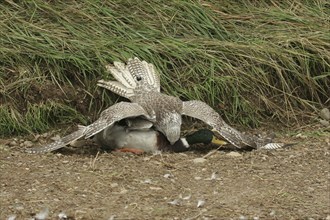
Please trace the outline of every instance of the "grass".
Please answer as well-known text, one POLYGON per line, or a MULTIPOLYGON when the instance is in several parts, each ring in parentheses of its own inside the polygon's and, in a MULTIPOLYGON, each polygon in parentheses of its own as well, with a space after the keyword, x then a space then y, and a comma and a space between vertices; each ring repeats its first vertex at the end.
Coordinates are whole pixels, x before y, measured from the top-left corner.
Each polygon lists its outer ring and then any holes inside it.
POLYGON ((28 104, 26 111, 23 115, 16 109, 10 106, 2 105, 0 112, 0 121, 1 127, 6 127, 1 131, 3 135, 9 135, 15 133, 22 133, 39 132, 47 130, 54 124, 71 123, 75 119, 79 119, 80 122, 87 123, 83 116, 74 109, 66 105, 59 104, 52 101, 38 104, 28 104))
POLYGON ((183 1, 131 1, 127 0, 105 1, 46 1, 36 0, 17 2, 6 0, 0 7, 0 67, 0 135, 11 135, 44 131, 59 123, 87 123, 95 119, 101 110, 117 101, 118 97, 110 94, 95 86, 98 79, 111 77, 105 71, 104 65, 115 60, 124 61, 131 57, 136 56, 154 64, 161 74, 162 92, 180 97, 184 100, 197 99, 205 101, 222 114, 226 121, 254 127, 265 121, 280 121, 287 126, 293 123, 303 123, 321 107, 330 105, 330 35, 329 30, 330 4, 325 0, 296 0, 289 3, 275 3, 271 1, 255 1, 241 0, 234 4, 230 1, 183 1))

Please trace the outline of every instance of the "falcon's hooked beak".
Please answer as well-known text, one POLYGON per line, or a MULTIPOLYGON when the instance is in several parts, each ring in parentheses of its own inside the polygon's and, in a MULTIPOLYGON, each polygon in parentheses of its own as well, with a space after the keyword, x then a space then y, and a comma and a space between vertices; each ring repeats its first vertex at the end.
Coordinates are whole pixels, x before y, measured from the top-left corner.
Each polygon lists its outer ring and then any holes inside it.
POLYGON ((168 127, 168 129, 166 129, 163 133, 166 137, 167 139, 170 143, 172 145, 179 140, 181 131, 180 127, 168 127))
POLYGON ((173 113, 168 115, 160 122, 160 126, 158 126, 158 129, 165 135, 167 139, 170 143, 172 145, 177 141, 179 140, 181 133, 181 129, 182 119, 180 114, 173 112, 173 113))
POLYGON ((168 137, 168 140, 172 146, 173 145, 180 139, 178 138, 176 138, 168 137))

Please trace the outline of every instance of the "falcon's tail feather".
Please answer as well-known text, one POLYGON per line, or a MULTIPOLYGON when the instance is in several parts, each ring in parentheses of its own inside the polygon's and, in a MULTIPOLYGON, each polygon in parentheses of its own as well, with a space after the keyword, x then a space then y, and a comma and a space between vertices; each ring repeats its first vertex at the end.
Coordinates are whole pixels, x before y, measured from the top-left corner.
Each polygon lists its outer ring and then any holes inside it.
POLYGON ((44 153, 53 151, 61 148, 79 139, 85 135, 85 133, 86 127, 84 126, 79 125, 78 128, 78 130, 66 136, 65 136, 58 140, 42 147, 36 148, 31 148, 26 150, 27 153, 44 153))
POLYGON ((298 144, 296 143, 292 143, 288 144, 284 143, 269 143, 267 144, 266 144, 258 148, 258 149, 262 149, 271 150, 283 148, 289 147, 298 144))

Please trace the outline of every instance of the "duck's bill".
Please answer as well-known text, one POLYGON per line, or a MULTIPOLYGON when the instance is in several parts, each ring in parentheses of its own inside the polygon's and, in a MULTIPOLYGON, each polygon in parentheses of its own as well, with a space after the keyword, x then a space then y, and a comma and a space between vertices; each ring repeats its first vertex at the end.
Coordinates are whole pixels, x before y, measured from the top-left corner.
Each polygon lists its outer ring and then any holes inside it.
POLYGON ((226 145, 229 144, 225 141, 219 139, 214 136, 213 137, 211 142, 216 145, 223 146, 221 145, 226 145))

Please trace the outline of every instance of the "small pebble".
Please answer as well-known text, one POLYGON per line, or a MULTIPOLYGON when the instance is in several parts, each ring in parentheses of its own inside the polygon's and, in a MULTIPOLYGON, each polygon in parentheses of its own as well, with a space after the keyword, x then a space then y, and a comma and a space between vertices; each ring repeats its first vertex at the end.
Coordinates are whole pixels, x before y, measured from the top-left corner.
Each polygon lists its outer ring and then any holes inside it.
POLYGON ((193 162, 197 164, 198 163, 203 163, 208 159, 202 158, 197 158, 193 159, 193 162))
POLYGON ((232 152, 226 154, 227 156, 234 157, 240 157, 243 155, 237 152, 232 151, 232 152))
POLYGON ((269 215, 271 216, 275 216, 276 213, 275 210, 272 210, 269 215))
POLYGON ((46 220, 47 218, 49 213, 49 209, 47 208, 44 209, 40 212, 35 215, 35 219, 38 220, 46 220))
POLYGON ((150 157, 147 157, 143 158, 143 161, 150 161, 151 158, 150 157))
POLYGON ((321 125, 325 126, 326 127, 330 125, 330 122, 326 120, 320 119, 319 121, 321 125))
POLYGON ((24 141, 24 143, 23 143, 25 147, 32 147, 33 145, 34 144, 30 141, 24 141))
POLYGON ((247 220, 247 217, 246 217, 242 215, 239 217, 239 220, 247 220))
POLYGON ((38 139, 42 136, 40 134, 36 134, 34 137, 33 141, 38 141, 38 139))
POLYGON ((61 137, 58 135, 55 136, 51 138, 50 139, 54 141, 56 141, 60 139, 61 137))
POLYGON ((16 215, 11 215, 6 219, 9 220, 15 220, 16 219, 16 215))
POLYGON ((307 136, 300 133, 295 136, 303 139, 309 138, 307 136))
POLYGON ((113 215, 109 217, 108 220, 115 220, 116 215, 113 215))
POLYGON ((129 191, 127 189, 123 189, 118 193, 121 194, 125 194, 129 191))
POLYGON ((24 210, 24 208, 23 204, 19 203, 18 203, 14 205, 15 209, 20 211, 23 210, 24 210))
POLYGON ((262 155, 262 158, 260 158, 264 161, 268 160, 268 156, 266 155, 262 155))
POLYGON ((168 202, 168 204, 173 205, 180 205, 180 200, 178 199, 176 199, 170 202, 168 202))
POLYGON ((325 142, 328 144, 330 144, 330 138, 325 138, 325 142))
POLYGON ((197 208, 204 206, 205 202, 204 200, 198 200, 197 203, 197 208))
POLYGON ((215 172, 213 172, 210 179, 213 180, 217 179, 217 173, 215 172))
POLYGON ((141 183, 150 184, 152 183, 151 179, 147 179, 145 180, 141 183))
POLYGON ((63 212, 59 213, 58 216, 59 220, 66 220, 68 218, 66 214, 63 212))
POLYGON ((330 120, 330 112, 328 108, 323 108, 320 112, 320 117, 325 120, 330 120))
POLYGON ((152 187, 148 187, 152 190, 158 190, 156 191, 161 190, 163 189, 160 187, 156 187, 150 186, 152 187))
POLYGON ((82 147, 86 145, 87 145, 87 140, 76 140, 72 142, 71 141, 70 146, 78 148, 82 147))
POLYGON ((17 146, 17 142, 14 140, 10 142, 9 145, 12 146, 17 146))
POLYGON ((111 187, 113 188, 118 186, 120 184, 116 183, 111 183, 110 186, 111 187))
POLYGON ((217 180, 219 179, 217 173, 218 172, 213 172, 210 178, 206 178, 205 180, 210 180, 208 181, 217 180))
POLYGON ((49 133, 45 133, 40 136, 44 138, 45 138, 49 136, 49 133))
POLYGON ((314 192, 316 190, 312 187, 309 187, 307 188, 308 192, 314 192))
POLYGON ((163 153, 159 150, 155 151, 153 153, 154 157, 156 155, 161 155, 163 153))
POLYGON ((9 149, 7 145, 1 145, 0 143, 0 150, 4 151, 8 151, 9 149))
POLYGON ((191 195, 190 195, 183 197, 180 193, 180 198, 184 200, 189 200, 191 197, 191 195))

